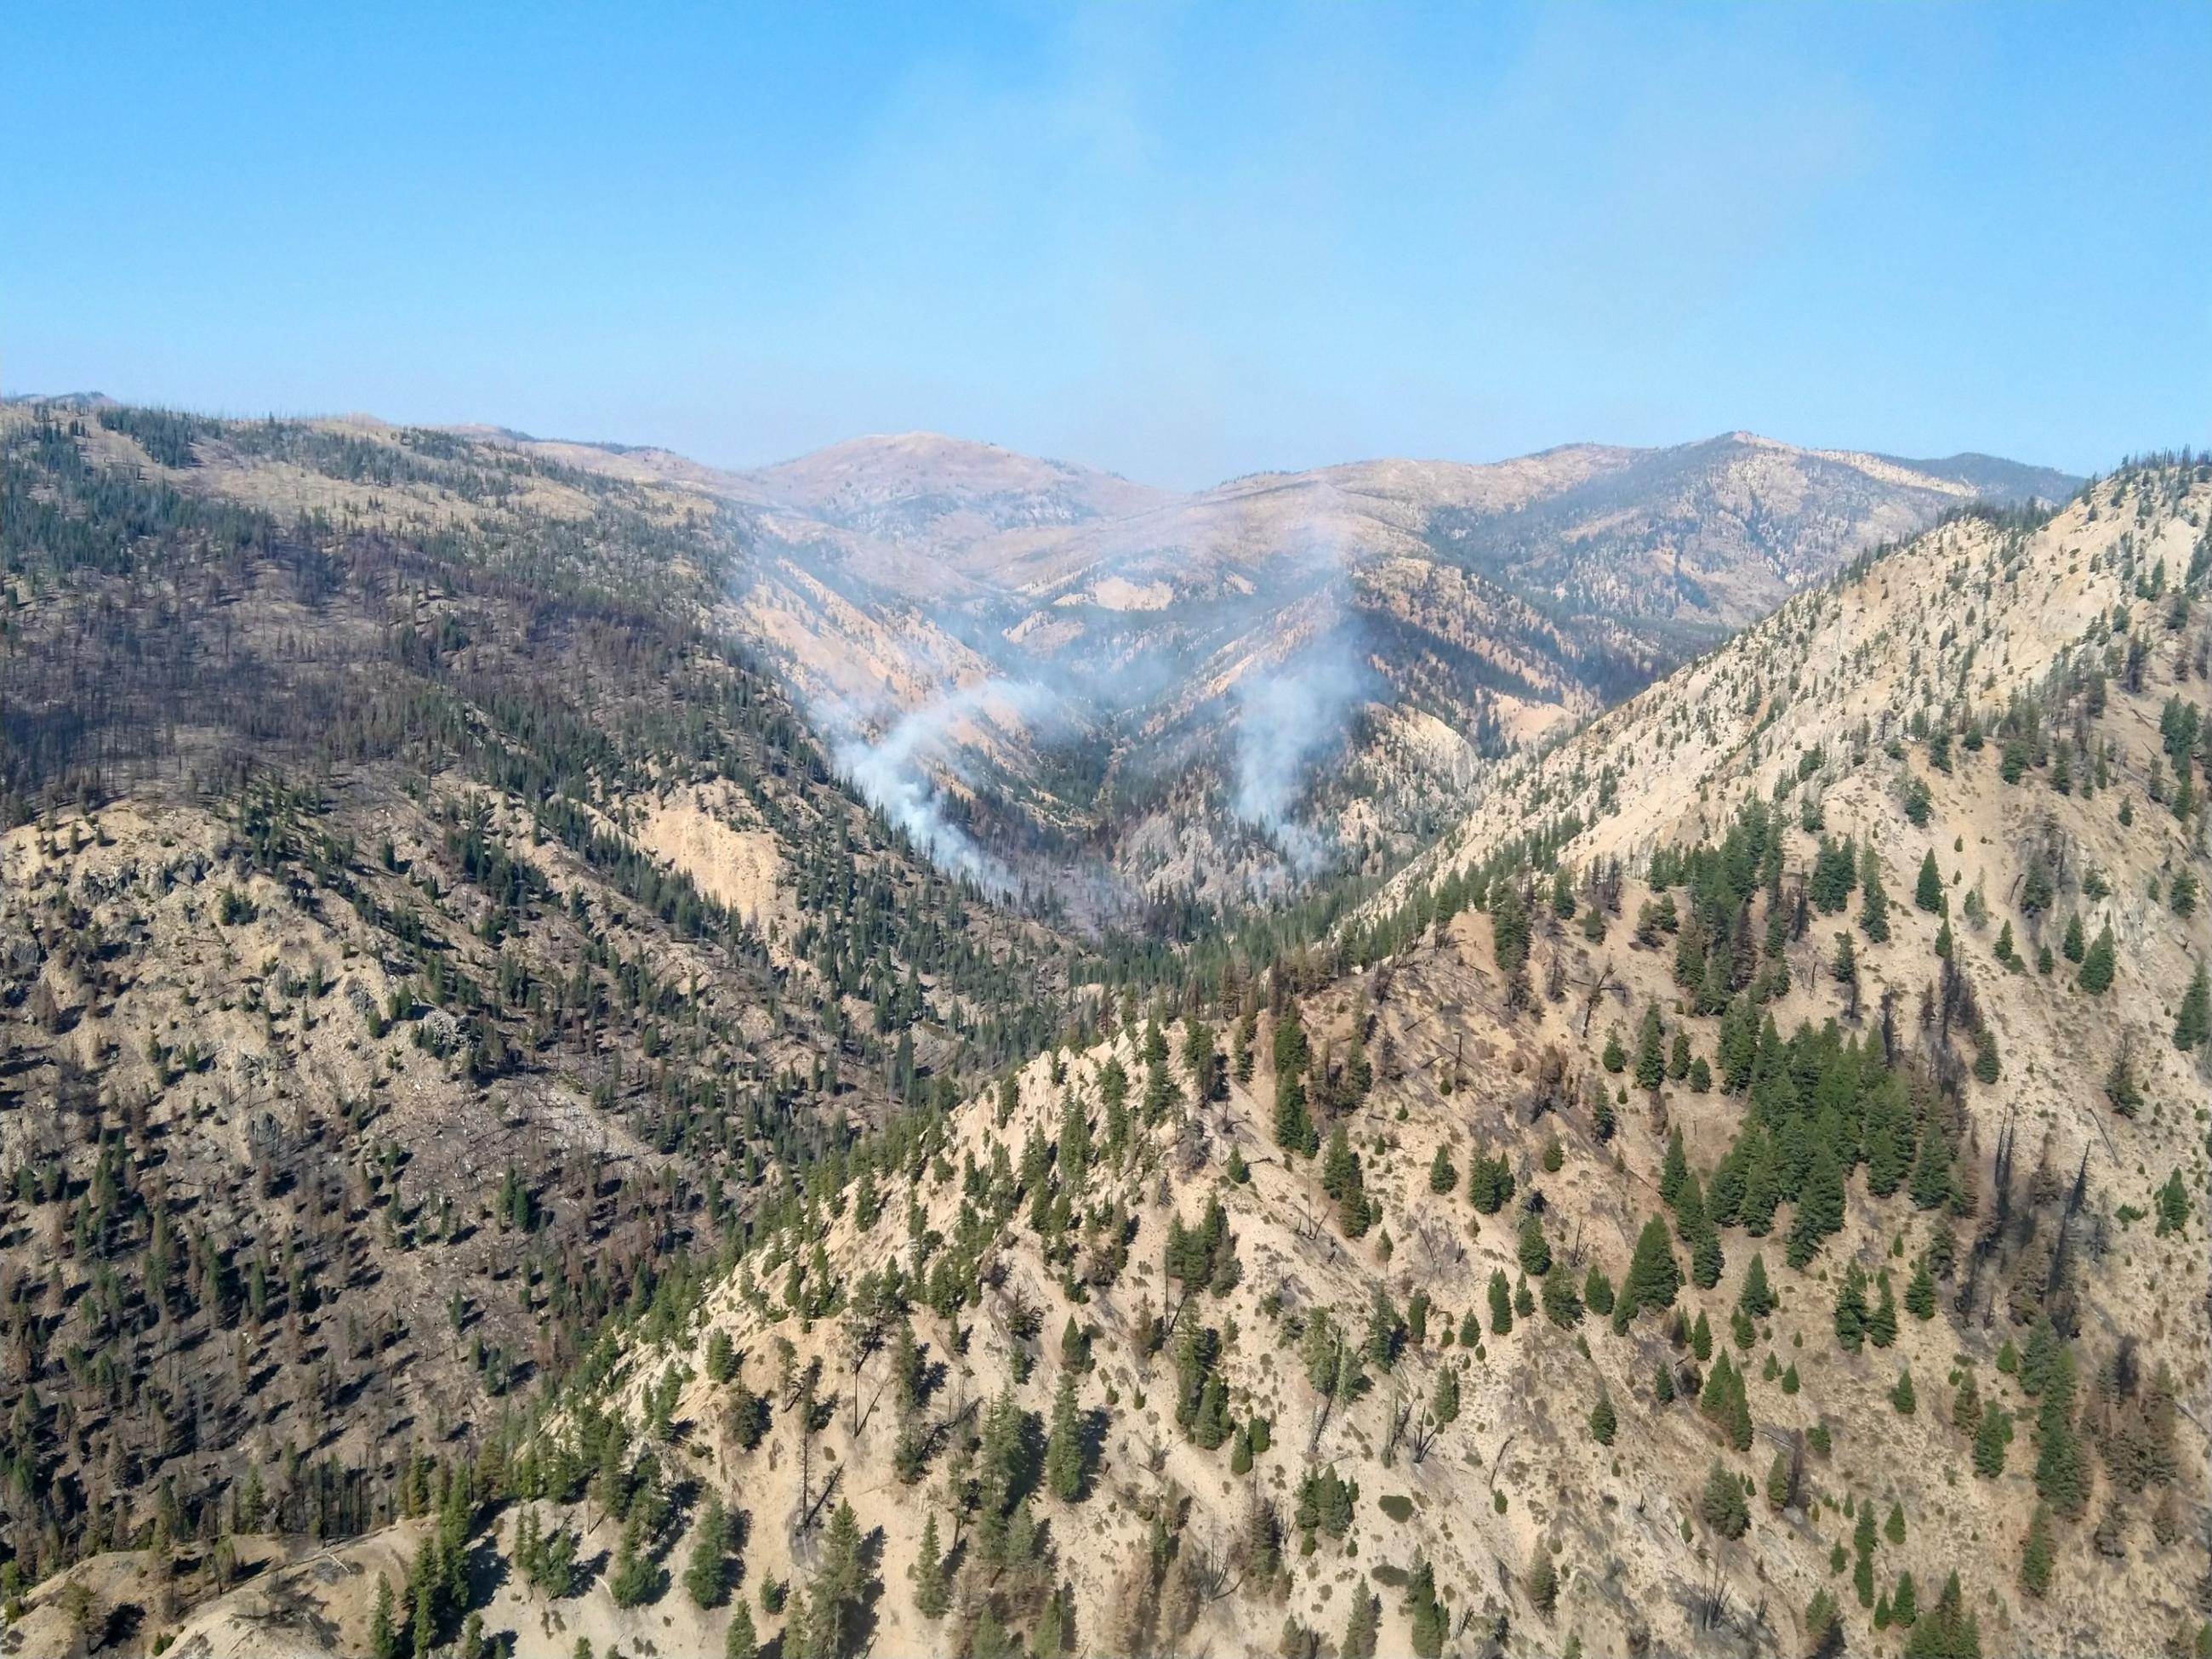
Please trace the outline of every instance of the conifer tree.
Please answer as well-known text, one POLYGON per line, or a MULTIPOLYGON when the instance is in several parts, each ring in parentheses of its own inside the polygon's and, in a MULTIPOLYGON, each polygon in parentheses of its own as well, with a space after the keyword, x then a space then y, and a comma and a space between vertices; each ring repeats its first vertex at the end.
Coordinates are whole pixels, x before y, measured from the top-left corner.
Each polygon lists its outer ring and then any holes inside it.
POLYGON ((1824 1139, 1814 1151, 1792 1223, 1785 1258, 1792 1267, 1802 1269, 1818 1252, 1823 1241, 1842 1227, 1844 1212, 1844 1196, 1842 1168, 1832 1146, 1824 1139))
POLYGON ((1352 1601, 1340 1650, 1340 1659, 1376 1659, 1379 1632, 1380 1600, 1363 1585, 1355 1583, 1352 1589, 1352 1601))
POLYGON ((1918 909, 1931 914, 1941 913, 1945 908, 1944 887, 1933 849, 1924 855, 1915 888, 1915 905, 1918 909))
POLYGON ((2053 1553, 2048 1504, 2039 1503, 2034 1510, 2024 1543, 2020 1575, 2021 1587, 2039 1600, 2048 1592, 2051 1576, 2053 1553))
POLYGON ((1778 1513, 1789 1508, 1796 1493, 1796 1478, 1793 1458, 1789 1452, 1778 1451, 1771 1462, 1765 1484, 1765 1496, 1770 1507, 1778 1513))
POLYGON ((1771 1312, 1776 1304, 1760 1254, 1754 1252, 1747 1267, 1744 1280, 1739 1293, 1737 1305, 1745 1314, 1755 1319, 1763 1318, 1771 1312))
POLYGON ((1663 1079, 1665 1066, 1662 1022, 1657 1005, 1647 1005, 1640 1028, 1635 1067, 1636 1080, 1640 1087, 1649 1090, 1657 1089, 1663 1079))
POLYGON ((1833 1325, 1840 1344, 1846 1352, 1857 1352, 1863 1345, 1868 1316, 1863 1271, 1854 1262, 1848 1267, 1838 1293, 1833 1325))
POLYGON ((1658 1188, 1661 1200, 1671 1208, 1674 1206, 1688 1172, 1681 1131, 1679 1125, 1671 1128, 1665 1151, 1658 1188))
POLYGON ((1045 1457, 1047 1483, 1055 1497, 1064 1502, 1073 1502, 1081 1495, 1085 1478, 1085 1452, 1081 1420, 1078 1411, 1073 1375, 1064 1369, 1057 1384, 1045 1457))
POLYGON ((1549 1618, 1556 1607, 1559 1586, 1558 1574, 1548 1542, 1540 1538, 1535 1543, 1524 1583, 1531 1604, 1544 1617, 1549 1618))
POLYGON ((1858 921, 1859 928, 1871 942, 1882 943, 1889 939, 1888 902, 1881 877, 1879 863, 1870 842, 1864 853, 1862 866, 1863 900, 1858 921))
POLYGON ((2204 1044, 2212 1036, 2212 979, 2204 963, 2198 963, 2178 1012, 2172 1038, 2175 1048, 2186 1052, 2204 1044))
POLYGON ((705 1609, 719 1606, 727 1593, 728 1520, 719 1495, 709 1494, 703 1504, 695 1528, 690 1556, 684 1577, 685 1590, 696 1606, 705 1609))
POLYGON ((1456 1419, 1462 1407, 1456 1366, 1448 1363, 1439 1368, 1431 1399, 1431 1413, 1432 1419, 1439 1428, 1448 1426, 1456 1419))
POLYGON ((1516 1183, 1509 1164, 1502 1153, 1494 1158, 1479 1153, 1474 1156, 1469 1175, 1469 1197, 1478 1212, 1484 1214, 1496 1213, 1512 1195, 1516 1183))
POLYGON ((1921 1616, 1914 1625, 1904 1650, 1904 1659, 1981 1659, 1978 1621, 1965 1610, 1963 1591, 1956 1571, 1950 1572, 1935 1607, 1921 1616))
POLYGON ((1905 1308, 1916 1318, 1924 1322, 1933 1317, 1936 1310, 1936 1286, 1924 1254, 1916 1260, 1914 1271, 1904 1298, 1905 1308))
POLYGON ((759 1645, 757 1632, 749 1607, 742 1598, 735 1603, 731 1622, 726 1631, 724 1649, 724 1659, 758 1659, 759 1645))
POLYGON ((928 1515, 912 1571, 915 1608, 925 1620, 933 1620, 941 1618, 949 1608, 950 1599, 937 1521, 933 1510, 928 1515))
POLYGON ((1589 1425, 1593 1438, 1601 1445, 1609 1446, 1613 1442, 1617 1428, 1617 1417, 1607 1387, 1601 1379, 1598 1399, 1591 1412, 1589 1425))
POLYGON ((1660 1309, 1672 1306, 1682 1283, 1680 1270, 1671 1253, 1664 1222, 1653 1216, 1642 1230, 1620 1294, 1615 1302, 1613 1320, 1615 1330, 1625 1330, 1631 1321, 1647 1308, 1660 1309))
POLYGON ((1866 1327, 1867 1340, 1878 1348, 1886 1348, 1894 1342, 1898 1330, 1898 1316, 1888 1273, 1885 1267, 1877 1273, 1878 1302, 1868 1317, 1866 1327))
POLYGON ((1612 1315, 1615 1304, 1614 1289, 1610 1279, 1594 1261, 1585 1276, 1583 1291, 1583 1300, 1592 1313, 1602 1317, 1612 1315))
POLYGON ((1749 1510, 1740 1480, 1716 1458, 1711 1464, 1699 1504, 1700 1516, 1708 1526, 1729 1540, 1741 1539, 1749 1526, 1749 1510))
POLYGON ((1437 1597, 1433 1570, 1425 1559, 1417 1558, 1408 1584, 1406 1607, 1408 1615, 1409 1643, 1418 1659, 1439 1659, 1447 1632, 1447 1618, 1437 1597))
POLYGON ((1457 1183, 1457 1173, 1449 1158, 1448 1148, 1440 1143, 1431 1163, 1429 1176, 1430 1188, 1432 1193, 1441 1194, 1452 1191, 1457 1183))
POLYGON ((1983 1405, 1973 1437, 1973 1462, 1977 1475, 1991 1480, 2002 1474, 2012 1431, 2010 1413, 1992 1399, 1983 1405))
POLYGON ((1540 1217, 1533 1212, 1524 1218, 1519 1231, 1516 1251, 1517 1258, 1523 1273, 1531 1277, 1540 1278, 1549 1270, 1553 1259, 1541 1224, 1540 1217))
POLYGON ((2102 994, 2110 988, 2114 976, 2116 945, 2112 928, 2108 923, 2103 928, 2081 960, 2079 983, 2083 991, 2094 995, 2102 994))
POLYGON ((1510 1286, 1502 1269, 1494 1269, 1488 1285, 1488 1298, 1492 1334, 1503 1336, 1512 1330, 1513 1318, 1510 1286))
POLYGON ((397 1659, 400 1640, 394 1625, 393 1595, 388 1578, 380 1573, 370 1621, 369 1641, 373 1659, 397 1659))

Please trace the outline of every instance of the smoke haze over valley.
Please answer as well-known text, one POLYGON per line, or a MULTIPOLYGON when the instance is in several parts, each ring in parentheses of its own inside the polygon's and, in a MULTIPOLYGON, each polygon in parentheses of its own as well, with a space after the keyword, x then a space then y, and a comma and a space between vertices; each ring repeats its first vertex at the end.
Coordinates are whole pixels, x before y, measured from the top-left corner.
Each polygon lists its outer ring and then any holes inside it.
POLYGON ((1497 756, 1565 731, 1876 544, 1905 536, 1962 507, 2063 500, 2079 481, 2051 470, 1966 454, 1932 463, 1808 449, 1736 434, 1657 452, 1583 445, 1498 464, 1376 461, 1245 478, 1186 495, 1077 466, 930 434, 857 440, 754 473, 722 472, 660 453, 503 438, 566 461, 696 489, 730 513, 745 553, 732 589, 731 623, 834 737, 837 762, 878 807, 947 866, 1000 891, 1060 887, 1095 920, 1178 888, 1231 905, 1338 868, 1381 867, 1404 855, 1497 756))
POLYGON ((2212 1659, 2212 6, 1580 3, 420 7, 0 7, 0 1546, 2 1659, 2212 1659))

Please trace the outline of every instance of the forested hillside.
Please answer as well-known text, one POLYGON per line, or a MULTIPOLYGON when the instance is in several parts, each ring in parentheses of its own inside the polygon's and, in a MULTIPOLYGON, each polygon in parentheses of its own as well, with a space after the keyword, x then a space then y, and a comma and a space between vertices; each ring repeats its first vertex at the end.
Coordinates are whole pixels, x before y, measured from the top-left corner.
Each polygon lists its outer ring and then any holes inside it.
POLYGON ((415 1456, 492 1443, 617 1322, 669 1322, 690 1304, 739 1212, 780 1202, 771 1170, 836 1169, 856 1133, 904 1107, 951 1100, 1079 1017, 1068 944, 936 872, 841 787, 780 694, 710 628, 732 545, 717 516, 690 501, 441 435, 216 422, 125 409, 9 409, 0 415, 0 1301, 9 1407, 0 1436, 0 1574, 9 1598, 77 1558, 136 1542, 198 1563, 171 1602, 204 1594, 237 1568, 234 1535, 353 1536, 398 1513, 415 1456))
MULTIPOLYGON (((1309 944, 1193 952, 1176 996, 1114 998, 1103 1040, 1063 1043, 954 1103, 925 1097, 823 1158, 761 1169, 753 1200, 723 1212, 716 1255, 494 1425, 386 1424, 410 1455, 364 1486, 373 1529, 323 1556, 257 1513, 203 1521, 204 1555, 155 1530, 39 1589, 26 1632, 125 1618, 180 1632, 179 1650, 483 1651, 829 1655, 862 1651, 1403 1653, 2200 1651, 2207 1639, 2207 1071, 2212 1034, 2204 901, 2212 468, 2185 458, 2123 468, 2054 517, 1968 514, 1859 566, 1564 743, 1504 769, 1462 827, 1370 905, 1309 944), (254 1577, 170 1624, 156 1589, 220 1590, 223 1540, 254 1577)), ((84 1420, 56 1407, 31 1423, 51 1445, 84 1420)))

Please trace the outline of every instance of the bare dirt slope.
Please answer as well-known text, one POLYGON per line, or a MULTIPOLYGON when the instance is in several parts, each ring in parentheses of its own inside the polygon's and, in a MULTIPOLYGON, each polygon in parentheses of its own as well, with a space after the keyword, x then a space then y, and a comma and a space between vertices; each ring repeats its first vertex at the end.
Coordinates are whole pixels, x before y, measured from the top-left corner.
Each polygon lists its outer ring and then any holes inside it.
MULTIPOLYGON (((1109 1042, 1031 1061, 1005 1089, 894 1125, 786 1211, 678 1322, 633 1334, 528 1434, 471 1517, 481 1548, 520 1561, 523 1520, 601 1561, 586 1574, 513 1574, 474 1609, 524 1653, 693 1650, 726 1642, 732 1613, 695 1607, 686 1580, 709 1496, 745 1517, 714 1577, 784 1652, 1200 1651, 1693 1652, 2148 1653, 2195 1645, 2207 1615, 2206 1045, 2190 1024, 2206 954, 2203 735, 2212 472, 2173 464, 2125 469, 2050 521, 1960 520, 1819 592, 1495 784, 1462 830, 1326 947, 1254 964, 1186 1009, 1135 1008, 1109 1042)), ((365 1640, 360 1589, 326 1597, 297 1569, 267 1585, 321 1606, 344 1647, 365 1640)), ((197 1632, 263 1652, 237 1599, 204 1609, 197 1632)))

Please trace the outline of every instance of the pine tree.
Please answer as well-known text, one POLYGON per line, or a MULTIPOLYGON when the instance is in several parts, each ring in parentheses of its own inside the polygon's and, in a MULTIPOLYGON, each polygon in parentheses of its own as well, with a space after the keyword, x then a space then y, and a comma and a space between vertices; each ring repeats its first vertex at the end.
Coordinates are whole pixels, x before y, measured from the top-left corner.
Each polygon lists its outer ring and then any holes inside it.
POLYGON ((1824 1139, 1815 1150, 1794 1218, 1785 1257, 1791 1267, 1801 1269, 1809 1263, 1826 1238, 1841 1229, 1844 1213, 1844 1196, 1842 1169, 1832 1146, 1824 1139))
POLYGON ((1593 1438, 1602 1446, 1612 1444, 1617 1428, 1617 1417, 1608 1391, 1601 1380, 1597 1401, 1591 1412, 1589 1425, 1593 1438))
POLYGON ((2185 1052, 2194 1049, 2212 1038, 2212 979, 2204 963, 2198 963, 2178 1012, 2172 1038, 2175 1048, 2185 1052))
POLYGON ((1857 1352, 1863 1345, 1868 1316, 1863 1272, 1855 1262, 1849 1266, 1838 1291, 1833 1324, 1840 1345, 1846 1352, 1857 1352))
POLYGON ((1073 1373, 1063 1370, 1057 1384, 1045 1457, 1047 1482, 1054 1497, 1064 1502, 1074 1502, 1081 1494, 1085 1482, 1085 1452, 1073 1373))
POLYGON ((1532 1212, 1524 1218, 1519 1231, 1516 1252, 1518 1261, 1524 1273, 1539 1279, 1550 1269, 1553 1257, 1539 1216, 1532 1212))
POLYGON ((1863 902, 1858 920, 1860 929, 1871 942, 1882 943, 1889 939, 1888 902, 1877 859, 1870 842, 1864 852, 1862 866, 1863 902))
POLYGON ((1951 1154, 1936 1113, 1930 1111, 1923 1124, 1910 1184, 1910 1193, 1917 1207, 1930 1210, 1946 1202, 1952 1191, 1951 1154))
POLYGON ((1893 1405, 1900 1418, 1910 1418, 1921 1401, 1913 1392, 1913 1376, 1911 1367, 1898 1372, 1898 1385, 1889 1391, 1889 1405, 1893 1405))
POLYGON ((704 1502, 694 1533, 691 1553, 684 1577, 685 1590, 696 1606, 705 1609, 719 1606, 727 1593, 727 1518, 720 1497, 710 1493, 704 1502))
POLYGON ((1991 1480, 2002 1474, 2012 1431, 2010 1414, 1993 1400, 1984 1403, 1973 1435, 1973 1462, 1977 1474, 1991 1480))
POLYGON ((1916 1318, 1924 1322, 1934 1316, 1936 1301, 1935 1282, 1924 1254, 1916 1261, 1915 1268, 1904 1298, 1905 1308, 1916 1318))
POLYGON ((2062 939, 2062 954, 2070 962, 2079 964, 2084 960, 2086 937, 2079 913, 2075 912, 2070 915, 2062 939))
POLYGON ((1917 1620, 1905 1644, 1903 1659, 1979 1659, 1980 1650, 1978 1621, 1965 1610, 1963 1591, 1956 1571, 1950 1572, 1935 1607, 1917 1620))
POLYGON ((2111 988, 2114 975, 2116 947, 2112 931, 2109 924, 2103 927, 2082 959, 2079 978, 2080 988, 2091 994, 2101 994, 2111 988))
POLYGON ((1531 1604, 1541 1616, 1549 1618, 1556 1607, 1559 1587, 1558 1573, 1548 1543, 1540 1537, 1534 1547, 1524 1583, 1531 1604))
POLYGON ((939 1534, 933 1510, 927 1516, 916 1558, 911 1568, 915 1609, 923 1618, 933 1621, 942 1617, 948 1609, 950 1602, 939 1534))
POLYGON ((1749 1510, 1740 1480, 1717 1459, 1712 1460, 1700 1501, 1699 1512, 1705 1523, 1728 1540, 1741 1539, 1749 1526, 1749 1510))
POLYGON ((1665 1066, 1662 1029, 1659 1011, 1656 1003, 1647 1006, 1640 1029, 1635 1068, 1636 1079, 1639 1086, 1648 1090, 1657 1089, 1663 1079, 1665 1066))
POLYGON ((1439 1659, 1447 1630, 1446 1616, 1437 1598, 1433 1569, 1425 1559, 1417 1558, 1408 1584, 1406 1607, 1408 1615, 1409 1643, 1418 1659, 1439 1659))
POLYGON ((1919 872, 1915 890, 1915 904, 1919 910, 1932 914, 1940 913, 1945 907, 1944 887, 1933 849, 1925 854, 1919 872))
POLYGON ((1503 1336, 1512 1330, 1513 1318, 1510 1286, 1502 1269, 1494 1269, 1488 1285, 1488 1298, 1492 1334, 1503 1336))
POLYGON ((2034 1481, 2039 1496, 2061 1515, 2077 1517, 2087 1505, 2091 1480, 2072 1415, 2073 1389, 2071 1354, 2062 1349, 2051 1379, 2045 1386, 2038 1414, 2036 1437, 2038 1455, 2034 1481))
POLYGON ((1495 1214, 1512 1195, 1516 1183, 1506 1158, 1501 1154, 1494 1158, 1478 1153, 1473 1159, 1469 1176, 1469 1197, 1479 1213, 1495 1214))
POLYGON ((373 1608, 369 1631, 370 1650, 374 1659, 397 1659, 399 1640, 394 1624, 394 1607, 392 1591, 388 1578, 380 1573, 373 1608))
POLYGON ((2024 1543, 2020 1575, 2021 1587, 2039 1600, 2045 1595, 2051 1583, 2053 1554, 2049 1509, 2046 1504, 2037 1504, 2024 1543))
POLYGON ((1843 1646, 1839 1611, 1832 1593, 1822 1587, 1810 1598, 1805 1613, 1805 1625, 1813 1653, 1825 1655, 1841 1653, 1843 1646))
POLYGON ((420 1659, 427 1659, 437 1645, 438 1613, 434 1576, 425 1571, 420 1576, 416 1586, 411 1636, 414 1654, 420 1659))
POLYGON ((1593 1262, 1585 1276, 1582 1297, 1591 1312, 1602 1317, 1612 1315, 1615 1304, 1614 1288, 1610 1279, 1596 1263, 1593 1262))
POLYGON ((1670 1130, 1663 1159, 1658 1189, 1661 1200, 1671 1208, 1674 1206, 1688 1172, 1681 1131, 1678 1125, 1670 1130))
POLYGON ((1682 1285, 1681 1275, 1671 1251, 1665 1224, 1656 1216, 1647 1221, 1638 1238, 1614 1313, 1615 1326, 1623 1328, 1645 1309, 1671 1308, 1682 1285))
POLYGON ((1355 1583, 1352 1589, 1352 1603, 1340 1652, 1342 1659, 1376 1659, 1379 1633, 1380 1599, 1362 1585, 1355 1583))
POLYGON ((2181 1170, 2177 1167, 2154 1194, 2154 1206, 2157 1218, 2156 1236, 2162 1237, 2186 1228, 2191 1209, 2188 1188, 2183 1179, 2181 1170))
POLYGON ((1449 1158, 1448 1147, 1439 1144, 1431 1166, 1429 1178, 1431 1192, 1440 1194, 1452 1191, 1457 1183, 1457 1173, 1449 1158))
POLYGON ((1876 1348, 1886 1348, 1894 1342, 1898 1330, 1898 1315, 1887 1270, 1883 1268, 1877 1275, 1878 1302, 1867 1320, 1866 1337, 1876 1348))
POLYGON ((1755 1252, 1747 1264, 1743 1283, 1739 1293, 1737 1305, 1745 1314, 1755 1319, 1764 1318, 1771 1312, 1776 1304, 1760 1254, 1755 1252))
POLYGON ((758 1659, 759 1645, 752 1617, 747 1603, 741 1598, 736 1602, 725 1639, 724 1659, 758 1659))
POLYGON ((1456 1368, 1449 1362, 1439 1368, 1432 1395, 1431 1412, 1431 1419, 1439 1428, 1448 1426, 1456 1419, 1461 1407, 1461 1395, 1456 1368))

